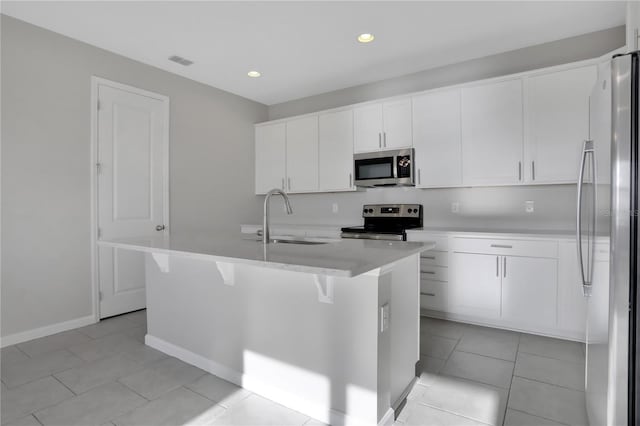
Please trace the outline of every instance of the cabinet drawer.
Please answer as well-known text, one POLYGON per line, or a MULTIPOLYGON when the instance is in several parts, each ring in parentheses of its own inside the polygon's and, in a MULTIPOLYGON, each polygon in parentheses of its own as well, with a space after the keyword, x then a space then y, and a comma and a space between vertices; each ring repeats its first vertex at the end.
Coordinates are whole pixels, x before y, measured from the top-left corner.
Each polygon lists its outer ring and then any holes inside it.
POLYGON ((445 235, 435 235, 427 233, 419 232, 408 232, 407 239, 408 241, 429 242, 433 242, 437 245, 431 250, 442 251, 448 251, 449 247, 449 238, 445 235))
POLYGON ((422 280, 420 287, 420 307, 424 309, 428 309, 442 311, 447 311, 447 284, 442 282, 422 280))
POLYGON ((421 266, 448 266, 448 252, 438 251, 427 251, 421 253, 421 266))
POLYGON ((472 238, 452 238, 452 251, 457 252, 476 253, 502 255, 525 256, 533 257, 554 258, 558 258, 558 245, 557 241, 545 241, 523 240, 472 238))
POLYGON ((439 266, 424 265, 421 260, 420 272, 421 280, 444 281, 448 281, 448 268, 439 266))

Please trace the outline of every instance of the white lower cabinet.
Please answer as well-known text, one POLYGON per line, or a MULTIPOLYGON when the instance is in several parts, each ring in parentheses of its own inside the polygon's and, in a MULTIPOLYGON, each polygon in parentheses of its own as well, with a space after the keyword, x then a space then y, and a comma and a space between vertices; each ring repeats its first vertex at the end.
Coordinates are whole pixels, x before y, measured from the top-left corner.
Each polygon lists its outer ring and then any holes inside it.
POLYGON ((556 323, 557 289, 557 259, 506 256, 502 256, 502 319, 529 327, 534 326, 554 327, 556 323))
POLYGON ((483 318, 500 318, 501 301, 500 256, 482 254, 453 252, 451 256, 451 273, 449 301, 449 311, 460 314, 475 316, 483 318))
MULTIPOLYGON (((587 302, 582 292, 577 263, 575 242, 568 238, 540 237, 533 235, 528 240, 526 235, 511 239, 499 234, 494 235, 451 232, 447 235, 442 232, 431 234, 427 231, 408 232, 408 241, 436 241, 436 250, 421 253, 421 308, 439 317, 577 340, 585 340, 587 313, 587 302)), ((595 245, 594 283, 606 282, 608 271, 608 243, 600 242, 595 245)))

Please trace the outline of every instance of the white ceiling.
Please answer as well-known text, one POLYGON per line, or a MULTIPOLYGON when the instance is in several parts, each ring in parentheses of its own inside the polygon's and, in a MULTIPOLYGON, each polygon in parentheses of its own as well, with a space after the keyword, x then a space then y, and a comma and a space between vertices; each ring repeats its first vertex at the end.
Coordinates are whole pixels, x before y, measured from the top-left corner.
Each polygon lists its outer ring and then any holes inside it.
POLYGON ((625 3, 608 1, 530 2, 401 2, 397 1, 375 2, 179 2, 46 2, 2 1, 2 13, 171 72, 267 104, 271 104, 410 73, 439 66, 608 28, 624 24, 625 3), (356 43, 356 36, 364 31, 375 34, 375 41, 367 45, 356 43), (195 61, 193 65, 185 67, 166 60, 173 54, 195 61), (255 79, 246 76, 251 69, 259 70, 263 77, 255 79))

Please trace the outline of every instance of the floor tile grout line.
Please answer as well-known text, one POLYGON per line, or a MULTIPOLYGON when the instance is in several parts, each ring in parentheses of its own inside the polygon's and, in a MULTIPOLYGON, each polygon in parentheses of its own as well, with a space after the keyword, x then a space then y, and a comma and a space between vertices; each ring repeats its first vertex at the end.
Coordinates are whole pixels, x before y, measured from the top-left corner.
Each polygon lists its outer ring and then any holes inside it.
POLYGON ((557 361, 570 362, 568 363, 580 364, 580 363, 584 364, 584 361, 578 361, 559 358, 554 357, 546 355, 543 355, 536 353, 524 351, 518 351, 524 354, 545 358, 557 361))
POLYGON ((74 391, 69 387, 53 374, 49 377, 51 377, 63 386, 70 391, 71 391, 74 396, 75 397, 81 394, 74 391))
POLYGON ((551 421, 555 423, 568 426, 573 426, 570 424, 566 423, 556 420, 546 417, 532 414, 525 411, 519 409, 509 408, 508 407, 509 410, 516 411, 520 413, 526 414, 526 415, 546 420, 551 421))
POLYGON ((456 351, 463 353, 479 356, 492 359, 495 360, 507 362, 515 364, 515 360, 509 360, 507 359, 494 357, 489 355, 476 353, 458 349, 457 348, 453 350, 456 351))
MULTIPOLYGON (((486 423, 482 421, 475 418, 458 413, 439 407, 420 401, 416 401, 416 403, 433 409, 460 417, 480 423, 485 425, 492 426, 490 423, 486 423)), ((497 426, 499 425, 494 425, 497 426)))
POLYGON ((522 339, 522 333, 519 333, 518 338, 518 342, 516 350, 516 359, 514 360, 511 381, 510 379, 509 386, 507 393, 507 398, 505 404, 505 408, 502 425, 503 426, 506 420, 506 412, 509 408, 509 404, 510 394, 513 382, 513 378, 515 377, 516 366, 519 352, 520 348, 520 344, 522 339))
POLYGON ((513 378, 514 377, 531 381, 552 386, 563 389, 570 390, 576 392, 585 393, 585 390, 580 390, 572 388, 565 386, 555 384, 542 381, 542 380, 535 379, 514 374, 513 378))
MULTIPOLYGON (((127 389, 146 400, 148 402, 154 401, 152 400, 154 399, 150 399, 141 394, 124 383, 120 381, 123 378, 117 378, 114 382, 123 386, 127 389)), ((158 398, 173 390, 173 389, 169 391, 164 393, 160 396, 158 398)), ((135 374, 142 370, 138 370, 135 374)))
MULTIPOLYGON (((34 358, 22 349, 19 347, 20 343, 17 344, 13 345, 18 351, 26 356, 30 359, 32 359, 34 358)), ((25 343, 27 342, 23 342, 21 343, 25 343)), ((31 339, 34 340, 36 339, 31 339)))

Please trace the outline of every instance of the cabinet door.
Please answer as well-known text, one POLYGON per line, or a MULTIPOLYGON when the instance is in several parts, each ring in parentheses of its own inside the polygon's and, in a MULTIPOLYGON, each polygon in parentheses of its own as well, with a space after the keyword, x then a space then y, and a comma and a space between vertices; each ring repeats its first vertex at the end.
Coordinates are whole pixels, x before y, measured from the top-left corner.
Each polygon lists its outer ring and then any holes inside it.
POLYGON ((286 155, 285 123, 278 123, 269 125, 259 126, 255 128, 255 190, 256 194, 264 194, 274 188, 285 189, 284 183, 285 179, 286 155))
POLYGON ((463 183, 471 185, 485 184, 512 184, 520 182, 522 178, 523 122, 522 82, 518 79, 462 89, 462 133, 463 183))
POLYGON ((383 103, 383 136, 382 140, 384 149, 392 149, 403 148, 412 146, 412 107, 410 98, 398 100, 383 103))
POLYGON ((291 192, 302 192, 317 191, 318 187, 318 116, 312 116, 293 120, 286 122, 286 150, 287 190, 291 192))
POLYGON ((462 253, 454 252, 451 256, 451 262, 449 278, 450 292, 448 296, 449 310, 454 313, 486 318, 500 318, 501 287, 500 268, 500 257, 493 255, 462 253))
POLYGON ((596 155, 597 183, 602 184, 610 184, 610 160, 612 127, 611 118, 612 99, 611 80, 611 63, 608 61, 598 65, 598 79, 591 93, 590 102, 590 131, 589 138, 594 141, 596 155))
POLYGON ((577 179, 580 153, 584 141, 589 138, 589 97, 597 78, 597 70, 595 65, 546 74, 525 79, 527 138, 525 148, 526 157, 525 166, 525 182, 536 183, 575 182, 577 179))
POLYGON ((413 142, 415 150, 415 163, 417 171, 417 186, 421 188, 454 186, 462 184, 461 137, 460 89, 424 94, 413 98, 413 142))
POLYGON ((502 260, 502 319, 515 322, 527 327, 543 326, 552 327, 556 325, 557 295, 557 259, 504 256, 502 260))
POLYGON ((376 151, 382 149, 383 115, 383 111, 382 104, 371 104, 354 109, 354 140, 355 152, 359 152, 376 151))
POLYGON ((348 110, 319 115, 319 190, 324 191, 348 190, 353 188, 353 110, 348 110))

